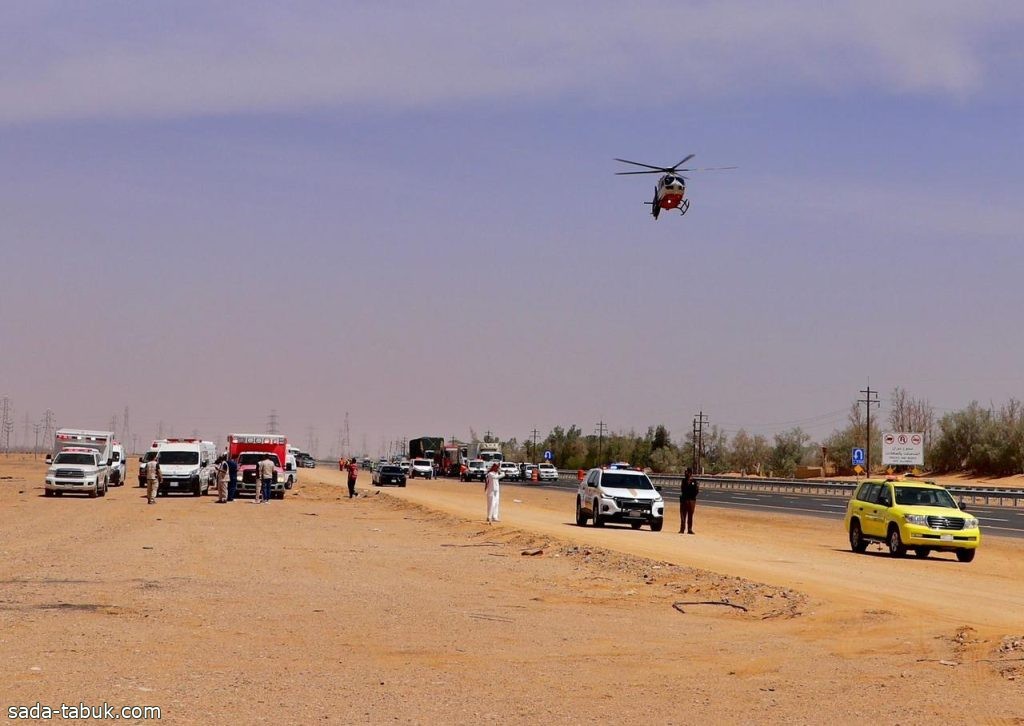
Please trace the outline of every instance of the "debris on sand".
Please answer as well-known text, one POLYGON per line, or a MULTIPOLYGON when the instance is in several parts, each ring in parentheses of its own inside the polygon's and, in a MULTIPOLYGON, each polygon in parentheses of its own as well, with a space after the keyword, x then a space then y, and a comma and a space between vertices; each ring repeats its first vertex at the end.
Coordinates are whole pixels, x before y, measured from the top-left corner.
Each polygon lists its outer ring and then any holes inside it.
POLYGON ((544 550, 540 548, 534 548, 532 549, 527 549, 522 551, 520 555, 527 556, 536 556, 544 554, 544 550))

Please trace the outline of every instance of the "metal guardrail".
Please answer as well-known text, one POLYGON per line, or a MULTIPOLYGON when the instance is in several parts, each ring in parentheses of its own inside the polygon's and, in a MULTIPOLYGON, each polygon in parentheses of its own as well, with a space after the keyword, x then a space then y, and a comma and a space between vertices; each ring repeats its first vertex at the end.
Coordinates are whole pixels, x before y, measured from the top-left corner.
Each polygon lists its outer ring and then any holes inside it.
MULTIPOLYGON (((701 475, 694 478, 704 487, 709 489, 773 493, 787 493, 823 496, 849 497, 857 485, 856 481, 834 480, 809 480, 778 478, 753 478, 701 475)), ((1024 489, 1007 489, 964 487, 945 487, 958 501, 968 504, 1004 507, 1024 507, 1024 489)), ((681 475, 649 474, 651 481, 663 487, 663 491, 670 494, 679 490, 681 475)), ((576 471, 559 470, 559 482, 575 486, 578 480, 576 471)))

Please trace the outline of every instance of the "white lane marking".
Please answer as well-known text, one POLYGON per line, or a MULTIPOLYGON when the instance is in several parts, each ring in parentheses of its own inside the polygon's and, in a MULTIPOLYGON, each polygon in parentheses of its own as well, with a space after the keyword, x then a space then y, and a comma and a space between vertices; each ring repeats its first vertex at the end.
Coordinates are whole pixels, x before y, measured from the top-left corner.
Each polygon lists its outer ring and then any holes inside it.
POLYGON ((998 518, 986 516, 978 518, 982 521, 988 522, 989 521, 1008 522, 1011 520, 1004 518, 998 518))
POLYGON ((827 508, 831 508, 846 509, 846 505, 842 504, 823 504, 820 506, 827 508))
POLYGON ((761 501, 763 497, 754 497, 738 495, 733 495, 733 499, 743 500, 756 501, 761 501))

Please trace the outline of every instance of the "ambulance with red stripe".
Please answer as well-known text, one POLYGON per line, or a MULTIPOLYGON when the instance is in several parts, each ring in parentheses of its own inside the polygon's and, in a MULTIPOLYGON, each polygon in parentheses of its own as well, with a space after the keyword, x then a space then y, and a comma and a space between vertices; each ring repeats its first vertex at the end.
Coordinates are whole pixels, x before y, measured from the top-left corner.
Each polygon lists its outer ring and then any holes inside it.
MULTIPOLYGON (((271 496, 283 500, 286 488, 290 488, 295 479, 289 480, 285 466, 288 459, 288 440, 286 436, 273 434, 229 434, 228 439, 228 454, 238 462, 238 493, 255 495, 259 485, 257 468, 259 461, 268 457, 274 462, 275 472, 275 480, 271 488, 271 496)), ((294 470, 291 474, 294 478, 294 470)))

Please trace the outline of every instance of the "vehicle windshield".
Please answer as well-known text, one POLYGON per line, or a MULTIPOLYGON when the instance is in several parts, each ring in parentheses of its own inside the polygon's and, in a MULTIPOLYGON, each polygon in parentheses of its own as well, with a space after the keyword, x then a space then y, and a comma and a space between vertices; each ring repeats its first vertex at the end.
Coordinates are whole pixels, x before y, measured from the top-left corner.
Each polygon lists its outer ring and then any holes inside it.
POLYGON ((148 462, 153 460, 156 456, 158 452, 155 450, 151 450, 146 452, 143 458, 144 462, 148 462))
POLYGON ((646 475, 626 474, 619 473, 612 471, 606 471, 601 478, 601 486, 607 488, 638 489, 651 490, 653 486, 646 475))
POLYGON ((544 463, 540 463, 542 464, 538 464, 539 468, 552 469, 554 468, 554 466, 550 464, 544 463))
POLYGON ((250 465, 256 465, 262 460, 269 457, 275 465, 279 467, 280 463, 276 454, 268 454, 260 452, 246 452, 239 455, 238 462, 239 466, 250 465))
POLYGON ((380 467, 380 473, 385 474, 401 474, 402 472, 401 468, 397 466, 389 465, 380 467))
POLYGON ((76 465, 83 465, 90 466, 96 464, 93 455, 84 453, 58 453, 53 463, 55 464, 76 465))
POLYGON ((116 462, 120 461, 121 457, 120 453, 118 452, 113 452, 112 455, 112 460, 116 462))
POLYGON ((171 451, 161 450, 157 456, 158 463, 165 465, 195 465, 199 463, 199 453, 192 451, 171 451))
POLYGON ((485 461, 471 461, 469 464, 469 468, 485 468, 485 461))
POLYGON ((418 466, 428 466, 426 467, 432 466, 432 462, 427 459, 417 459, 413 461, 413 465, 418 466))
POLYGON ((952 497, 946 490, 896 485, 895 490, 896 503, 900 505, 941 507, 948 508, 958 508, 952 497))

